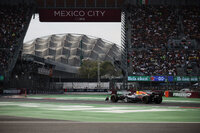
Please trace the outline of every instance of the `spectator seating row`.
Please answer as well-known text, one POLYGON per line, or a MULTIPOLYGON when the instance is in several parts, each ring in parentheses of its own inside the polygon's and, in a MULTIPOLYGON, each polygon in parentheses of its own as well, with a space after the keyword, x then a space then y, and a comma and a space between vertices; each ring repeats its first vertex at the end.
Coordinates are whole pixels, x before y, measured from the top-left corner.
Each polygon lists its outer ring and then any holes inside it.
POLYGON ((0 73, 2 73, 7 70, 10 62, 12 62, 13 57, 14 59, 14 54, 20 44, 18 42, 20 38, 25 31, 25 25, 29 24, 28 23, 28 13, 31 13, 30 9, 31 9, 29 5, 23 4, 20 4, 16 5, 0 5, 0 47, 0 73))
POLYGON ((159 6, 152 6, 132 6, 127 10, 130 14, 128 20, 131 25, 131 51, 129 51, 129 56, 128 61, 131 65, 132 71, 131 75, 174 75, 172 76, 181 75, 199 75, 200 61, 200 48, 198 43, 196 43, 200 36, 200 22, 199 24, 200 16, 200 7, 185 7, 177 8, 179 7, 159 6))

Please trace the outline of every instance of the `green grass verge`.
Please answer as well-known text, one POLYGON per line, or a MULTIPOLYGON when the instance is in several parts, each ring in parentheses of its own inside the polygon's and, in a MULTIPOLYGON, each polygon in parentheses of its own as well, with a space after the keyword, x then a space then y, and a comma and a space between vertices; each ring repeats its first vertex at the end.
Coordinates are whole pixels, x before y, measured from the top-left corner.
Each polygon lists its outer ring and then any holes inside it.
POLYGON ((188 109, 176 107, 169 107, 147 106, 135 106, 131 104, 130 106, 121 105, 87 104, 76 104, 54 103, 39 103, 35 102, 31 103, 25 102, 0 102, 0 115, 7 116, 16 116, 36 118, 43 118, 61 120, 67 120, 85 122, 200 122, 200 108, 190 108, 188 109), (123 111, 117 113, 114 111, 123 111))
POLYGON ((111 95, 94 94, 89 95, 85 94, 78 94, 74 95, 73 93, 73 95, 67 94, 63 94, 61 95, 29 95, 26 97, 31 98, 51 98, 62 99, 77 100, 91 100, 100 101, 105 100, 106 97, 111 95))
POLYGON ((192 98, 178 97, 163 97, 163 101, 166 102, 182 102, 195 103, 200 103, 200 98, 192 98))
MULTIPOLYGON (((74 95, 74 94, 72 95, 68 94, 64 94, 62 95, 28 95, 28 98, 54 98, 63 99, 78 100, 93 100, 100 101, 105 100, 106 97, 111 95, 94 94, 89 95, 85 94, 80 94, 74 95)), ((164 97, 163 95, 163 102, 185 102, 196 103, 200 103, 200 98, 192 98, 176 97, 164 97)))

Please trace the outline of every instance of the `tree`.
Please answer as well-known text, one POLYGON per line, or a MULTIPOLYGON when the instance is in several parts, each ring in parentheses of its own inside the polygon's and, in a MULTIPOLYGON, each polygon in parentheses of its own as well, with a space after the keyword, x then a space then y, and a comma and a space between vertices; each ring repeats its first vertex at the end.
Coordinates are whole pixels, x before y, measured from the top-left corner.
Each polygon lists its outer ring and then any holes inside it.
POLYGON ((107 77, 115 76, 119 76, 120 74, 121 73, 117 71, 111 62, 105 61, 106 62, 102 62, 101 67, 101 75, 104 76, 109 76, 107 77))
MULTIPOLYGON (((81 78, 97 78, 98 74, 97 72, 98 68, 97 69, 98 65, 98 61, 84 60, 83 60, 82 64, 79 70, 79 74, 81 78)), ((121 72, 116 70, 114 66, 113 66, 111 62, 106 61, 104 62, 100 62, 100 76, 103 77, 110 78, 108 77, 116 76, 120 76, 121 74, 121 72)))
POLYGON ((79 70, 79 74, 81 78, 96 78, 97 76, 97 62, 95 61, 87 60, 83 60, 82 64, 79 70))

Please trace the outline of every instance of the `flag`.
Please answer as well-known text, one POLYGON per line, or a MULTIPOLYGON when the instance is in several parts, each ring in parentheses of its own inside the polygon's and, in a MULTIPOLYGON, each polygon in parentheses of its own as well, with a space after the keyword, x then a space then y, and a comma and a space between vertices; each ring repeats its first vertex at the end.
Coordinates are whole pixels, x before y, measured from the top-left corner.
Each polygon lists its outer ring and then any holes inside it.
POLYGON ((148 5, 146 4, 148 4, 148 0, 140 0, 140 4, 148 5))

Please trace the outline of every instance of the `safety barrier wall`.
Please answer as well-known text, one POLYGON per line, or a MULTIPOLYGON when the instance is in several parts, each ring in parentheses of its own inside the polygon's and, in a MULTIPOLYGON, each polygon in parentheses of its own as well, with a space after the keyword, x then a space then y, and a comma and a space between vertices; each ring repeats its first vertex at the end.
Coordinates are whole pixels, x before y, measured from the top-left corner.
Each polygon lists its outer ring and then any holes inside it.
POLYGON ((12 89, 6 89, 0 90, 0 95, 18 95, 33 94, 63 94, 64 92, 64 90, 62 89, 52 89, 54 90, 50 89, 29 89, 23 88, 19 89, 15 88, 10 88, 12 89))
POLYGON ((64 89, 64 92, 108 92, 108 89, 64 89))

